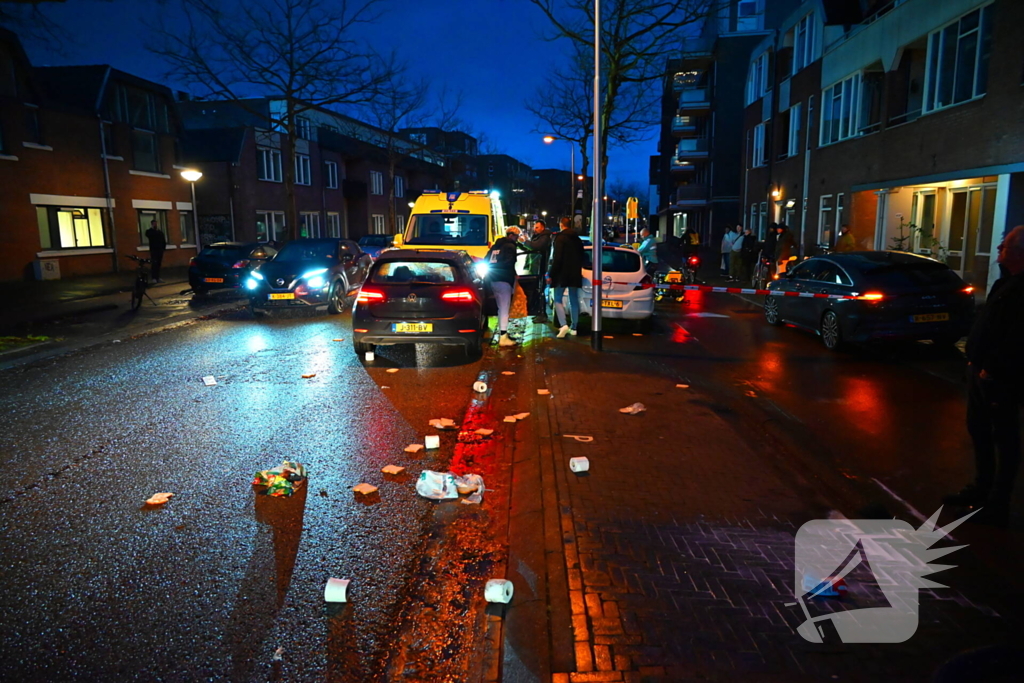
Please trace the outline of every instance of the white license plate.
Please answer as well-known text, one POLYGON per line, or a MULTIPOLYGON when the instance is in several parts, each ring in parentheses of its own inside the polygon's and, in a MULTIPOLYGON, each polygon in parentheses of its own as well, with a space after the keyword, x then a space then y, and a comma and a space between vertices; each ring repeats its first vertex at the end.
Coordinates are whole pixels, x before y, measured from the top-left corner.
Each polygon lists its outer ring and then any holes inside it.
POLYGON ((949 321, 949 313, 935 313, 933 314, 921 314, 910 316, 913 323, 927 322, 949 321))
POLYGON ((271 293, 268 298, 271 300, 292 300, 296 297, 294 293, 288 292, 290 293, 271 293))
POLYGON ((623 308, 623 301, 617 300, 601 299, 601 304, 602 308, 612 308, 619 309, 623 308))
POLYGON ((394 323, 392 326, 392 331, 402 333, 427 333, 432 332, 432 324, 428 323, 394 323))

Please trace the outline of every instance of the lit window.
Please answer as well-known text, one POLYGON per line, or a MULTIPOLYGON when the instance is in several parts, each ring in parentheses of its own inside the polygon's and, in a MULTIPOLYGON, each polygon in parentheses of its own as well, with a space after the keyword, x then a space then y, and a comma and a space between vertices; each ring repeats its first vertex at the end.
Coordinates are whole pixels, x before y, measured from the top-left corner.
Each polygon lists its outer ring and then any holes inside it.
POLYGON ((36 206, 37 219, 41 248, 46 249, 68 249, 104 247, 105 243, 101 208, 76 208, 49 206, 36 206))
POLYGON ((929 111, 961 103, 984 95, 987 90, 987 79, 991 46, 991 5, 969 13, 929 36, 927 65, 925 110, 929 111))

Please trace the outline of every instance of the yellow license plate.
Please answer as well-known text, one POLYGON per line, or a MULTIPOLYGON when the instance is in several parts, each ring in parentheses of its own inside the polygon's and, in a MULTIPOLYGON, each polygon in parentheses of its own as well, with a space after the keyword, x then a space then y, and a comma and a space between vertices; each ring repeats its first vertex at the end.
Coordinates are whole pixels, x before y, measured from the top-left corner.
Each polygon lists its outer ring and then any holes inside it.
POLYGON ((290 292, 288 293, 273 293, 269 294, 269 300, 291 300, 295 298, 295 294, 290 292))
POLYGON ((918 323, 919 322, 949 321, 949 313, 936 313, 934 314, 920 314, 911 316, 912 322, 918 323))
POLYGON ((221 278, 206 278, 205 277, 204 282, 209 283, 223 283, 225 279, 221 278))
POLYGON ((665 278, 665 281, 670 283, 675 282, 681 282, 681 273, 677 272, 669 272, 665 278))
POLYGON ((623 308, 623 302, 618 300, 601 299, 601 306, 604 308, 614 308, 619 309, 623 308))
POLYGON ((391 325, 394 332, 407 333, 427 333, 432 332, 432 324, 428 323, 396 323, 391 325))

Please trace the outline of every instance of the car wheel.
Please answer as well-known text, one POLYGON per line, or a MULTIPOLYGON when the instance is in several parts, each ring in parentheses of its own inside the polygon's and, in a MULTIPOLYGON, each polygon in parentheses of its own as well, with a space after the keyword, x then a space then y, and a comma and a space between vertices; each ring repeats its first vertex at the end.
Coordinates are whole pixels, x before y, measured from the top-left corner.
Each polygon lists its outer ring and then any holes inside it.
POLYGON ((474 340, 474 341, 464 347, 466 356, 470 360, 477 360, 482 357, 484 348, 483 347, 483 338, 482 334, 478 334, 474 340))
POLYGON ((771 325, 778 326, 782 325, 782 320, 779 314, 777 297, 772 295, 767 295, 764 304, 764 313, 766 321, 771 325))
POLYGON ((359 358, 363 358, 366 353, 374 351, 375 348, 373 344, 366 343, 360 342, 353 342, 353 347, 355 352, 359 358))
POLYGON ((203 298, 207 297, 209 293, 209 289, 202 287, 193 287, 192 289, 193 293, 196 298, 203 298))
POLYGON ((340 314, 345 310, 348 299, 347 287, 344 281, 339 279, 332 284, 329 296, 328 310, 330 314, 340 314))
POLYGON ((822 318, 819 331, 823 344, 830 350, 836 350, 840 348, 842 344, 842 339, 840 323, 838 318, 833 311, 826 311, 822 318))

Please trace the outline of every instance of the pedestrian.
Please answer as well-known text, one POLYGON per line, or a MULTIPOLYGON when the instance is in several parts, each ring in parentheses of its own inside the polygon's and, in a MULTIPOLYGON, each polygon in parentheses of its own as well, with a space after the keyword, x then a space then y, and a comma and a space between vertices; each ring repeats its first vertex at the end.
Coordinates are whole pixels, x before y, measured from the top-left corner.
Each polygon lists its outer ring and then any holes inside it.
POLYGON ((771 222, 768 227, 768 231, 765 237, 763 245, 763 253, 766 259, 768 259, 774 266, 775 260, 775 252, 778 235, 777 232, 778 224, 774 222, 771 222))
POLYGON ((737 225, 733 228, 730 228, 726 235, 729 239, 730 243, 730 250, 728 280, 733 281, 741 279, 741 274, 743 270, 743 256, 741 251, 744 236, 742 225, 737 225))
POLYGON ((643 260, 646 271, 651 275, 658 270, 659 262, 657 252, 657 242, 655 236, 652 235, 649 229, 645 227, 640 231, 641 242, 638 251, 643 260))
POLYGON ((979 522, 1002 526, 1008 524, 1012 491, 1021 456, 1020 427, 1020 410, 1024 397, 1024 224, 1010 230, 999 246, 997 261, 1008 273, 996 281, 973 325, 967 341, 966 354, 968 362, 966 423, 973 444, 975 461, 975 480, 958 493, 944 497, 944 502, 951 505, 983 508, 973 519, 979 522))
POLYGON ((741 280, 748 283, 752 280, 754 268, 758 257, 759 245, 757 237, 753 233, 750 227, 743 229, 743 235, 740 249, 742 257, 742 269, 739 276, 741 280))
POLYGON ((848 224, 843 224, 841 227, 839 236, 836 243, 834 251, 838 253, 854 251, 857 247, 855 238, 850 231, 850 228, 848 224))
POLYGON ((533 253, 531 257, 530 273, 537 274, 537 285, 534 293, 535 299, 535 309, 540 311, 532 320, 536 323, 544 323, 548 321, 547 306, 544 295, 546 286, 546 275, 551 251, 552 233, 546 229, 546 224, 544 220, 540 219, 535 222, 533 234, 527 245, 533 253))
POLYGON ((689 256, 698 254, 701 242, 699 233, 694 227, 687 227, 682 237, 684 258, 689 258, 689 256))
POLYGON ((552 253, 548 273, 548 284, 553 291, 555 313, 560 328, 556 337, 563 338, 567 335, 576 336, 580 309, 579 295, 582 284, 582 272, 585 254, 584 246, 579 234, 572 226, 569 217, 563 217, 560 222, 561 231, 553 237, 552 253), (571 326, 567 324, 563 297, 566 293, 569 299, 571 326))
POLYGON ((734 234, 732 226, 727 225, 723 233, 720 247, 721 259, 721 274, 728 278, 730 274, 730 260, 732 251, 734 234))
POLYGON ((153 219, 150 224, 150 228, 145 233, 148 242, 150 254, 152 279, 154 283, 159 283, 163 282, 160 276, 163 257, 167 245, 165 233, 158 226, 157 221, 153 219))
POLYGON ((509 337, 508 332, 509 313, 513 295, 516 285, 516 276, 515 265, 518 251, 517 247, 520 230, 515 226, 507 226, 505 235, 494 242, 487 254, 488 271, 487 276, 497 304, 499 324, 499 346, 503 347, 514 346, 516 342, 509 337))
POLYGON ((796 256, 797 248, 796 242, 794 236, 785 223, 780 223, 777 227, 777 238, 775 248, 775 252, 776 272, 780 275, 786 271, 789 262, 792 257, 796 256))

